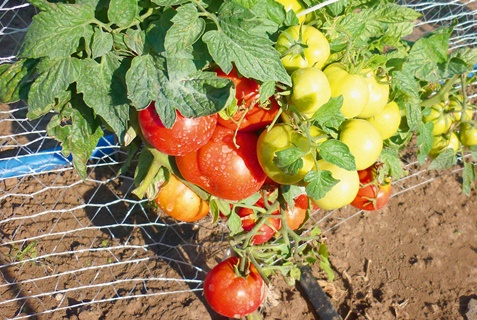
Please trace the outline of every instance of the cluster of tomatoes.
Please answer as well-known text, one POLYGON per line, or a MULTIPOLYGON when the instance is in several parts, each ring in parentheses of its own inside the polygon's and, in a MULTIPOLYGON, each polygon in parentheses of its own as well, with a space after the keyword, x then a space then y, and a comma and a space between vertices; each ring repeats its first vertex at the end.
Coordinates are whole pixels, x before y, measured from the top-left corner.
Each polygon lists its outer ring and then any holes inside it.
POLYGON ((477 128, 476 124, 473 120, 475 111, 471 106, 464 103, 465 100, 461 93, 457 93, 444 100, 432 105, 428 108, 424 108, 423 113, 423 123, 432 123, 432 131, 433 141, 431 150, 429 154, 430 158, 435 158, 447 150, 452 150, 454 154, 458 152, 462 145, 470 148, 477 145, 477 128))

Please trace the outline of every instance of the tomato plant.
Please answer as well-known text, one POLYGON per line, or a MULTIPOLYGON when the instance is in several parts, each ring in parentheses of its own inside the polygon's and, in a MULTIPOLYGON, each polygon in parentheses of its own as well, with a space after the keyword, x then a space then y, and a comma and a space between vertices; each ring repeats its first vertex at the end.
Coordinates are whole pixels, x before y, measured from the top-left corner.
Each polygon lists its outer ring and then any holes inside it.
POLYGON ((243 274, 239 270, 241 260, 236 257, 229 257, 218 264, 208 272, 204 280, 204 295, 207 302, 211 308, 221 315, 230 318, 237 318, 246 316, 257 310, 262 303, 265 297, 265 283, 254 266, 251 263, 243 274))
POLYGON ((155 110, 155 105, 153 101, 146 109, 139 111, 138 116, 138 121, 145 140, 152 146, 158 150, 169 155, 180 156, 195 151, 205 144, 209 140, 213 133, 217 123, 217 114, 208 116, 193 118, 188 118, 184 117, 176 110, 176 119, 173 126, 170 128, 165 127, 155 110))
POLYGON ((304 67, 306 68, 301 68, 293 72, 291 76, 292 80, 292 93, 290 98, 291 102, 299 112, 307 117, 311 117, 315 112, 331 98, 331 89, 327 78, 321 70, 311 67, 304 67))
POLYGON ((331 96, 334 97, 343 96, 343 103, 340 110, 345 118, 354 118, 360 114, 368 102, 369 94, 368 84, 364 76, 360 74, 353 74, 346 71, 344 66, 336 63, 332 63, 323 70, 329 81, 331 89, 331 96))
POLYGON ((349 171, 337 166, 322 159, 317 162, 319 170, 331 171, 332 177, 340 181, 327 192, 325 196, 319 199, 312 199, 315 204, 320 208, 326 210, 331 210, 340 208, 350 204, 357 195, 360 185, 359 177, 357 171, 349 171))
POLYGON ((209 206, 207 202, 199 197, 196 193, 187 186, 176 177, 174 175, 170 175, 169 180, 163 184, 160 188, 156 198, 154 200, 157 206, 161 208, 165 213, 177 220, 185 222, 195 222, 205 217, 209 211, 209 206))
POLYGON ((274 126, 270 129, 262 132, 258 139, 257 148, 257 152, 258 160, 266 175, 279 184, 295 184, 302 180, 307 173, 311 170, 314 164, 313 156, 310 152, 310 148, 307 138, 294 130, 291 125, 281 123, 274 126), (302 162, 302 166, 294 172, 286 170, 277 161, 277 153, 281 151, 285 151, 295 150, 300 155, 298 160, 302 162))
POLYGON ((372 124, 378 131, 380 133, 383 140, 387 139, 393 136, 398 130, 400 126, 402 117, 401 112, 398 105, 395 101, 391 101, 384 107, 382 111, 367 119, 366 120, 372 124))
POLYGON ((234 140, 235 131, 218 125, 215 130, 210 140, 198 150, 176 158, 176 164, 182 176, 187 180, 199 186, 214 196, 230 200, 241 200, 252 195, 260 189, 266 179, 266 175, 259 164, 257 157, 257 138, 254 133, 242 132, 237 133, 234 140))
POLYGON ((274 48, 281 54, 281 60, 287 71, 291 73, 301 68, 312 67, 322 69, 330 56, 330 45, 324 34, 316 28, 310 25, 298 25, 289 27, 279 34, 277 41, 274 48))
POLYGON ((357 170, 362 170, 367 168, 377 161, 381 153, 383 146, 383 141, 381 135, 373 125, 367 121, 362 119, 349 119, 342 124, 340 128, 339 139, 348 146, 351 153, 355 158, 356 166, 357 170))
POLYGON ((378 210, 384 207, 388 202, 391 195, 392 187, 390 179, 385 179, 384 183, 380 183, 377 178, 377 172, 378 168, 375 164, 368 168, 358 171, 358 175, 360 180, 360 187, 355 198, 351 203, 351 205, 359 209, 369 211, 378 210))
POLYGON ((238 75, 237 71, 235 68, 226 75, 221 69, 217 69, 216 72, 219 77, 225 78, 233 81, 236 90, 235 97, 237 101, 237 108, 230 117, 225 118, 221 116, 218 117, 218 123, 223 126, 233 130, 248 131, 255 131, 263 128, 272 123, 281 107, 272 96, 268 101, 268 103, 261 105, 259 102, 260 97, 259 92, 259 84, 254 80, 238 75))

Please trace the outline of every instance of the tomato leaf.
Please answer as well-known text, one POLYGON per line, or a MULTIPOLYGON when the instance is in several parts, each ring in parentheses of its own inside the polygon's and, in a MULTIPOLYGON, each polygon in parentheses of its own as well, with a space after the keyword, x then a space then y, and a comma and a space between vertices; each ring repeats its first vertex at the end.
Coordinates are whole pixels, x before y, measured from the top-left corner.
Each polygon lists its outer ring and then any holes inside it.
POLYGON ((61 142, 62 148, 62 152, 67 158, 71 153, 73 160, 73 164, 78 173, 83 179, 86 178, 87 170, 86 164, 101 137, 104 135, 100 125, 102 123, 95 116, 92 110, 85 105, 77 96, 73 100, 62 108, 59 114, 54 115, 46 127, 48 135, 61 142))
POLYGON ((96 27, 95 29, 94 27, 94 33, 92 38, 91 49, 91 59, 95 59, 104 55, 107 53, 112 49, 114 41, 113 40, 113 35, 110 33, 102 31, 101 29, 96 27))
POLYGON ((283 150, 277 151, 273 159, 273 163, 283 172, 287 174, 292 175, 296 174, 303 166, 303 161, 302 157, 306 154, 299 148, 297 147, 290 147, 283 150))
POLYGON ((341 96, 331 98, 331 99, 317 110, 313 116, 312 119, 317 122, 323 131, 329 134, 333 133, 335 129, 337 131, 339 127, 345 120, 345 119, 340 110, 343 103, 343 97, 341 96))
MULTIPOLYGON (((219 17, 218 24, 220 29, 207 31, 202 38, 207 45, 210 53, 213 59, 226 74, 232 70, 233 64, 235 64, 240 74, 247 78, 252 78, 263 82, 270 81, 280 82, 291 86, 291 79, 280 60, 280 54, 273 48, 273 43, 266 37, 248 32, 241 27, 241 21, 232 17, 226 16, 221 19, 219 11, 219 17)), ((231 6, 232 2, 225 2, 231 6)))
POLYGON ((110 0, 109 3, 108 16, 109 22, 118 26, 119 27, 126 27, 130 25, 134 20, 138 18, 139 9, 137 0, 110 0))
POLYGON ((114 133, 122 140, 127 129, 129 118, 129 101, 126 94, 126 86, 125 81, 126 71, 128 67, 128 60, 122 60, 113 53, 110 53, 103 56, 100 63, 90 59, 81 60, 82 64, 81 73, 77 81, 77 88, 78 92, 83 93, 83 99, 88 106, 93 109, 96 114, 102 117, 106 124, 113 129, 114 133))
POLYGON ((96 21, 95 16, 95 8, 88 4, 83 4, 71 5, 60 3, 53 3, 49 2, 44 11, 39 13, 33 17, 33 21, 26 35, 20 51, 19 57, 28 58, 37 58, 48 57, 52 58, 67 57, 74 53, 78 52, 81 42, 90 43, 93 37, 94 32, 91 22, 96 21))
POLYGON ((474 164, 471 163, 467 161, 463 162, 464 167, 462 176, 463 176, 462 190, 465 195, 469 196, 472 188, 472 184, 475 183, 476 179, 476 175, 475 168, 474 164))
POLYGON ((423 123, 418 127, 417 136, 417 141, 418 153, 417 155, 419 164, 422 165, 424 164, 427 157, 432 148, 433 141, 433 137, 432 133, 433 125, 431 121, 427 123, 423 123))
POLYGON ((232 236, 233 235, 240 233, 243 230, 242 225, 242 221, 241 219, 236 212, 232 211, 228 217, 227 224, 228 227, 232 236))
POLYGON ((32 59, 22 59, 12 64, 4 64, 0 65, 0 102, 7 103, 11 103, 16 102, 27 97, 30 86, 29 79, 32 74, 37 63, 37 61, 32 59))
POLYGON ((320 260, 320 266, 325 273, 327 274, 329 281, 333 281, 334 279, 334 274, 333 270, 329 261, 329 255, 327 247, 325 244, 320 244, 318 252, 319 252, 320 260))
POLYGON ((177 14, 170 20, 174 23, 167 32, 164 43, 165 49, 168 53, 172 54, 177 53, 188 47, 192 46, 202 35, 205 29, 205 21, 199 17, 199 15, 196 6, 192 4, 187 4, 178 8, 177 9, 177 14))
POLYGON ((319 155, 325 160, 331 163, 349 171, 356 170, 355 157, 351 153, 347 145, 342 142, 338 140, 333 139, 329 139, 322 143, 319 147, 319 155))
POLYGON ((330 189, 340 181, 333 178, 332 173, 327 170, 322 170, 318 171, 312 170, 306 174, 304 180, 307 184, 305 188, 307 194, 311 197, 316 200, 323 198, 330 189))
POLYGON ((41 70, 39 75, 32 84, 28 96, 28 107, 29 111, 28 116, 31 119, 36 119, 52 110, 56 107, 60 107, 70 99, 70 92, 67 91, 71 83, 75 82, 79 78, 81 71, 81 64, 79 59, 68 57, 63 58, 49 59, 43 59, 38 68, 41 70))
POLYGON ((439 153, 437 157, 433 159, 428 168, 430 170, 437 170, 446 169, 455 166, 457 163, 457 158, 453 149, 451 148, 446 148, 443 152, 439 153))
POLYGON ((392 84, 392 89, 396 96, 395 100, 402 101, 405 106, 406 110, 406 120, 408 125, 411 130, 415 130, 421 125, 422 121, 422 117, 421 113, 419 92, 420 90, 419 84, 416 80, 412 74, 406 71, 396 71, 391 74, 393 79, 392 84))
POLYGON ((274 95, 276 91, 276 85, 275 81, 267 81, 261 85, 259 89, 260 103, 266 103, 268 99, 274 95))
POLYGON ((386 177, 390 176, 394 179, 399 179, 405 175, 405 173, 402 167, 402 163, 399 156, 398 150, 394 148, 385 147, 382 151, 380 156, 380 160, 383 164, 382 168, 379 172, 378 180, 381 184, 386 177))

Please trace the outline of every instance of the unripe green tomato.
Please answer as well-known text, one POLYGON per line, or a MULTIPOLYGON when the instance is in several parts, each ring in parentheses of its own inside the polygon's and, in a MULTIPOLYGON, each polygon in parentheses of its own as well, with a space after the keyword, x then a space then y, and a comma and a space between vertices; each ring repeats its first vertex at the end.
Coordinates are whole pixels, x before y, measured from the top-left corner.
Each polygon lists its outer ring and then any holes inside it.
POLYGON ((280 184, 295 184, 301 181, 309 171, 313 168, 314 164, 313 154, 309 153, 310 149, 309 143, 306 137, 297 132, 289 125, 284 123, 276 124, 276 125, 269 130, 264 130, 259 137, 257 144, 257 152, 258 160, 264 172, 274 181, 280 184), (290 148, 291 147, 297 147, 307 155, 302 157, 303 165, 296 174, 288 174, 284 172, 275 164, 273 160, 277 152, 283 150, 290 148))
POLYGON ((389 92, 390 88, 388 83, 383 83, 381 79, 377 79, 374 74, 374 72, 370 71, 365 74, 365 79, 367 83, 368 87, 369 95, 368 100, 366 104, 358 115, 357 117, 362 118, 369 118, 382 111, 388 102, 389 96, 389 92))
POLYGON ((299 112, 309 118, 323 105, 328 102, 331 96, 331 89, 327 78, 321 70, 313 67, 307 67, 299 69, 292 73, 291 77, 292 83, 292 93, 290 97, 292 104, 296 107, 299 112))
POLYGON ((460 142, 458 136, 453 132, 449 133, 451 134, 444 134, 432 137, 434 138, 431 150, 429 153, 429 158, 433 158, 437 157, 440 153, 444 152, 446 149, 451 148, 454 152, 455 153, 457 152, 460 146, 460 142))
POLYGON ((310 25, 297 25, 289 27, 279 34, 275 47, 275 48, 282 56, 281 60, 285 68, 290 74, 299 68, 312 67, 322 69, 330 56, 330 48, 329 43, 324 34, 316 28, 310 25))
POLYGON ((460 127, 460 129, 459 136, 460 140, 464 146, 469 147, 476 146, 477 144, 477 127, 469 123, 462 123, 460 127))
POLYGON ((464 105, 462 96, 451 96, 453 97, 449 98, 449 103, 446 108, 447 113, 449 114, 453 122, 464 121, 468 121, 472 119, 474 112, 471 106, 470 105, 466 105, 465 112, 463 112, 464 105), (462 115, 464 115, 464 117, 462 120, 462 115))
POLYGON ((443 103, 439 104, 431 107, 429 115, 423 116, 423 122, 427 123, 432 121, 433 125, 432 135, 437 136, 448 132, 453 122, 450 116, 446 114, 443 108, 443 103))
POLYGON ((402 116, 399 107, 396 102, 392 101, 386 105, 382 111, 372 117, 367 119, 378 131, 380 133, 383 140, 387 139, 391 137, 398 131, 401 121, 402 116))
POLYGON ((363 119, 349 119, 342 124, 339 129, 339 140, 348 146, 351 153, 355 158, 356 166, 356 170, 363 170, 369 167, 376 162, 380 155, 383 147, 383 140, 378 130, 369 122, 363 119))
POLYGON ((346 71, 343 66, 336 64, 332 64, 325 68, 324 72, 329 81, 331 89, 331 97, 343 96, 343 104, 340 110, 345 118, 353 118, 359 115, 367 103, 368 102, 369 94, 368 84, 363 76, 358 74, 351 74, 346 71))
POLYGON ((344 207, 352 202, 357 195, 360 185, 358 172, 356 170, 352 171, 346 170, 322 159, 317 161, 318 169, 330 171, 334 179, 341 180, 329 190, 323 198, 317 200, 313 199, 312 200, 315 204, 322 209, 327 210, 332 210, 344 207))

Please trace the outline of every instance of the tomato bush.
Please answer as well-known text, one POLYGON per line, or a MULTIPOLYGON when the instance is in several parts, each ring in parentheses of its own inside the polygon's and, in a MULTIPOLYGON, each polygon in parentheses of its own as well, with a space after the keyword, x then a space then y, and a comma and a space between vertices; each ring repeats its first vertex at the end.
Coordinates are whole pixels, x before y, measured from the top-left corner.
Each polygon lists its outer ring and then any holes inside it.
POLYGON ((218 313, 223 316, 231 318, 237 318, 246 316, 258 309, 265 297, 265 283, 255 268, 251 263, 243 275, 238 271, 240 259, 236 257, 229 257, 218 264, 208 272, 204 280, 204 296, 208 304, 218 313))
POLYGON ((191 118, 184 117, 176 110, 176 119, 173 126, 170 128, 165 127, 155 110, 155 103, 153 102, 145 109, 138 112, 138 122, 145 140, 153 147, 162 152, 169 155, 180 156, 196 150, 207 143, 213 133, 217 123, 217 114, 203 117, 191 118))
POLYGON ((195 222, 205 217, 209 212, 209 206, 207 202, 199 197, 196 193, 187 186, 176 177, 174 175, 170 175, 169 180, 163 184, 160 188, 156 198, 154 200, 157 206, 161 208, 165 213, 177 220, 185 222, 195 222))
POLYGON ((209 141, 197 151, 189 153, 185 155, 176 157, 176 164, 182 176, 187 180, 199 186, 214 196, 230 200, 241 200, 250 196, 259 190, 265 181, 266 176, 259 163, 257 157, 257 138, 254 133, 242 132, 237 133, 234 140, 235 131, 218 125, 209 141))

